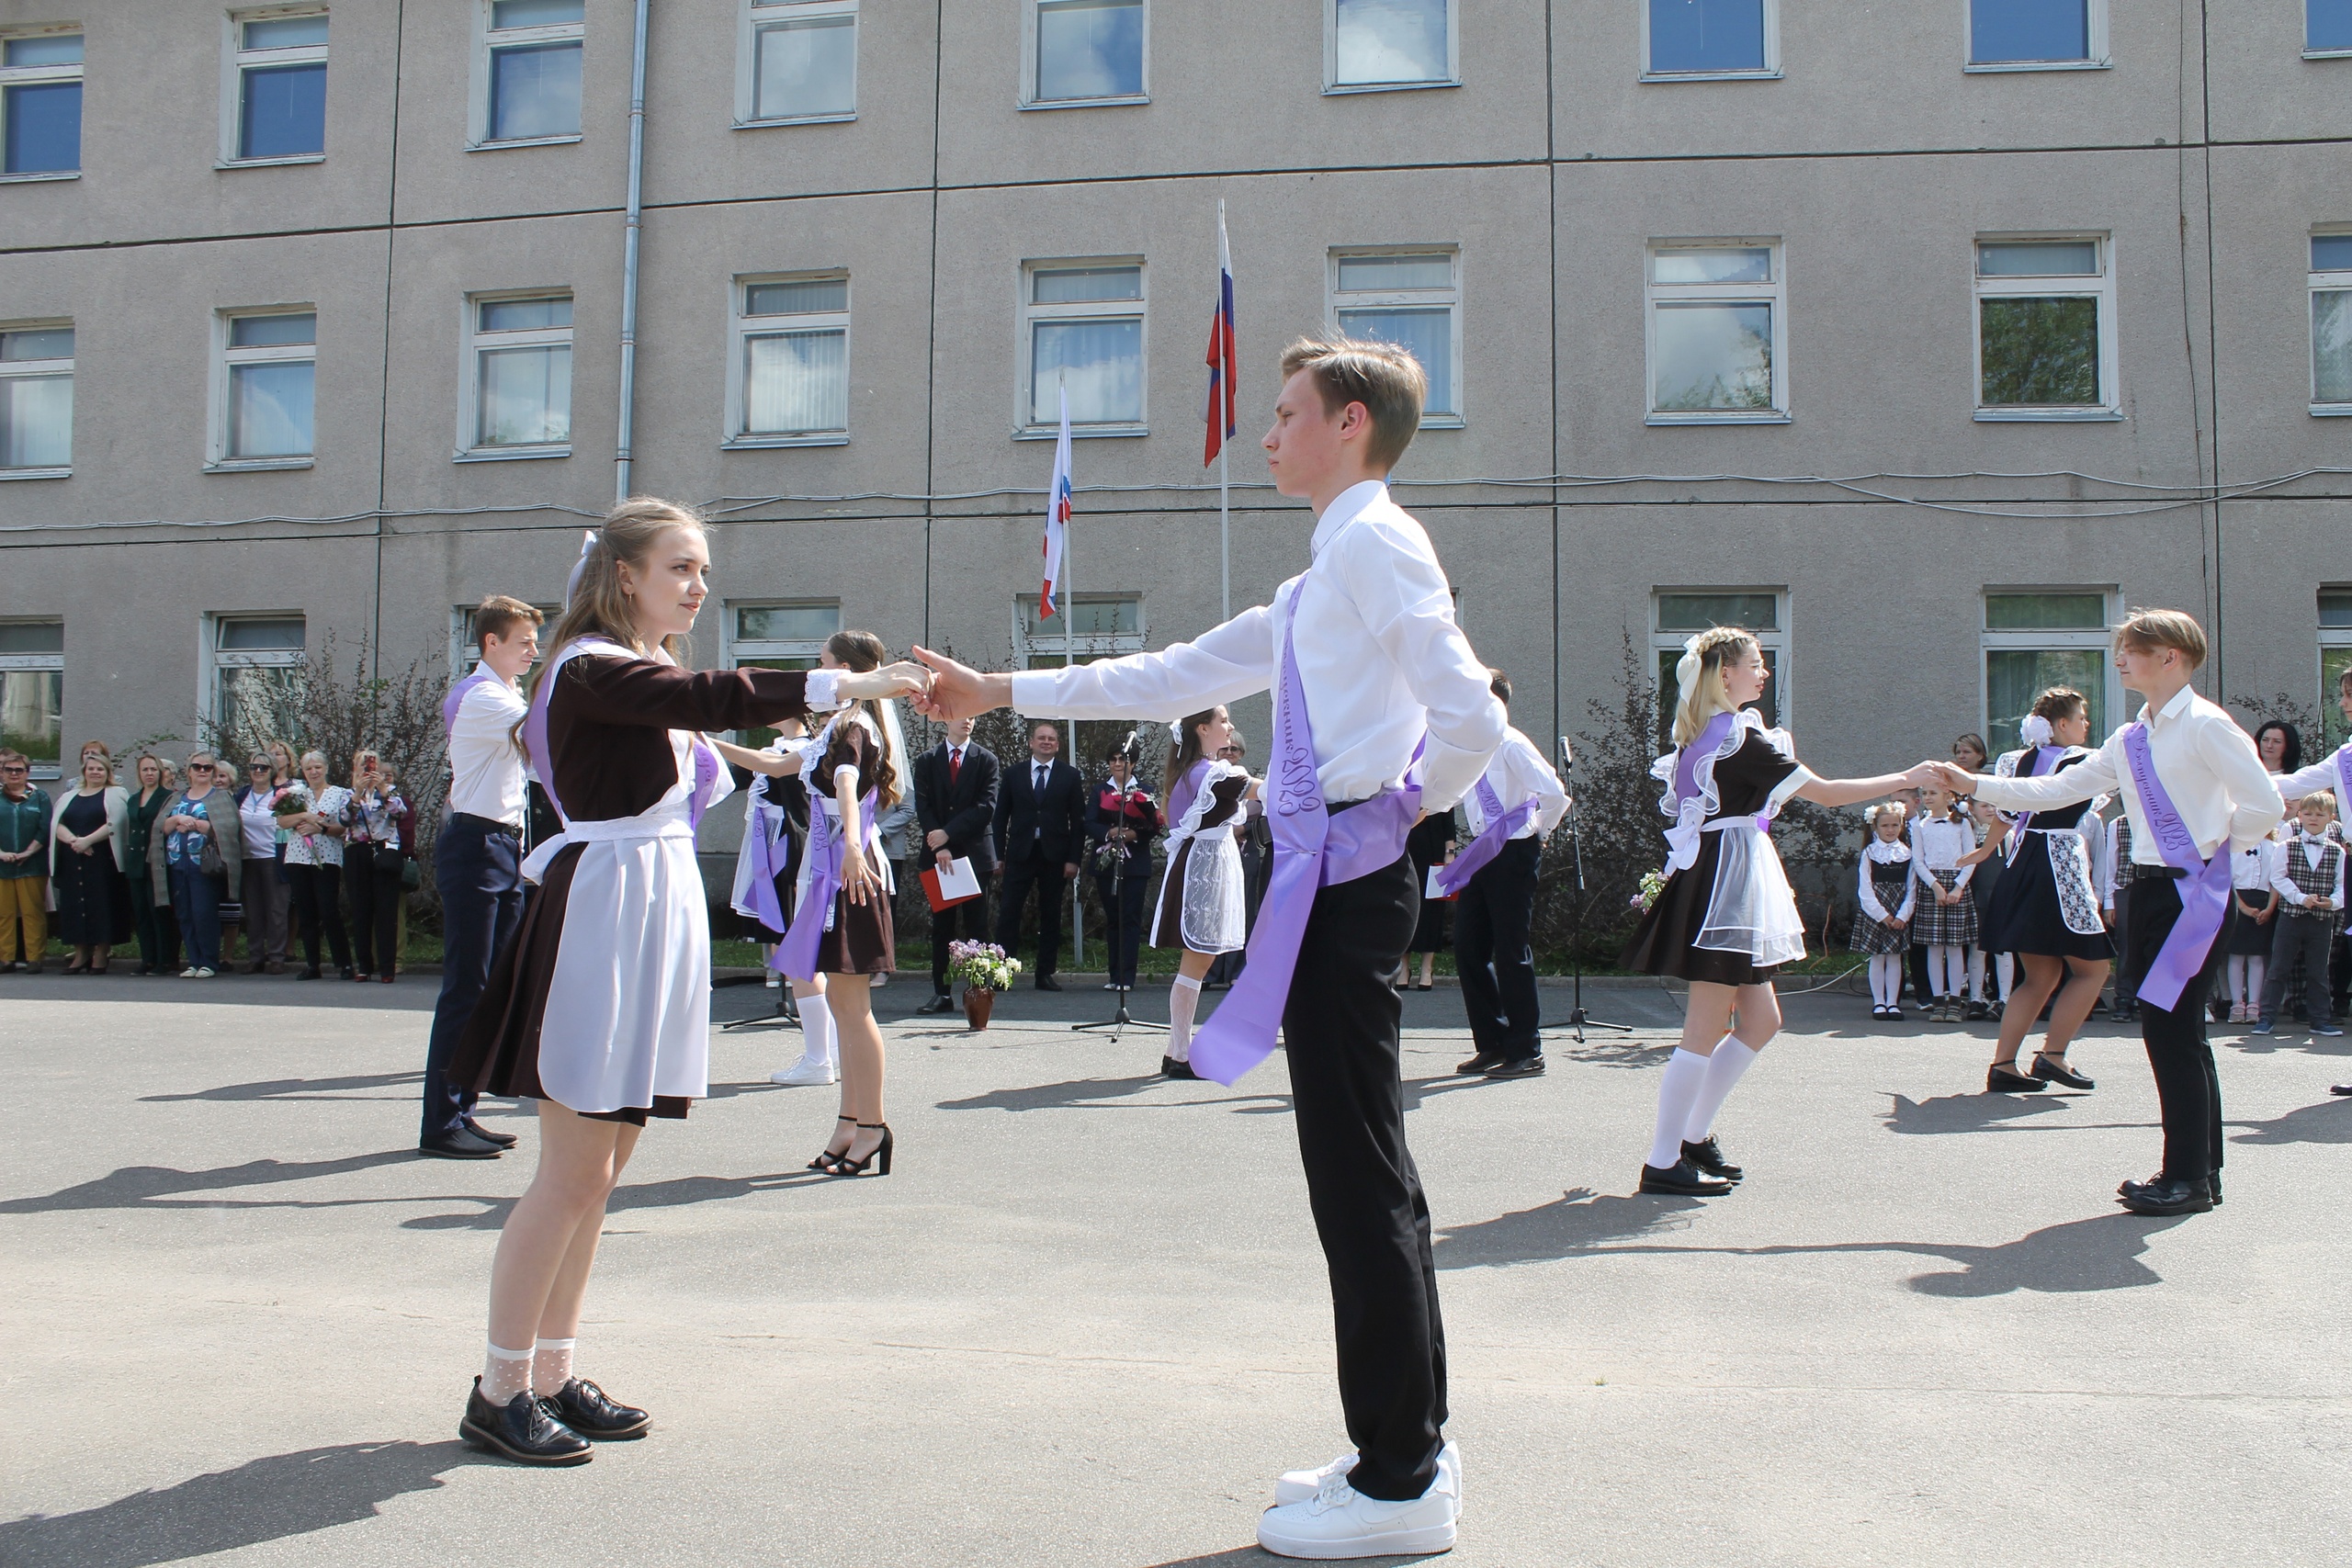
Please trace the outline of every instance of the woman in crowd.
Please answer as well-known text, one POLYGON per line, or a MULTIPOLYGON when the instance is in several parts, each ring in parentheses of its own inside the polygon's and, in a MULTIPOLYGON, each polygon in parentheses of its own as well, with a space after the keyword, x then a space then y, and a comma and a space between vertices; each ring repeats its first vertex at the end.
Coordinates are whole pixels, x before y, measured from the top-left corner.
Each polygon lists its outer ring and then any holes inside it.
POLYGON ((303 809, 282 818, 288 836, 285 860, 293 909, 299 920, 306 966, 297 978, 313 980, 322 978, 320 940, 322 927, 341 977, 353 979, 349 943, 341 911, 340 888, 344 861, 345 809, 350 802, 349 790, 329 784, 325 754, 313 750, 300 757, 302 777, 288 786, 288 794, 303 809))
POLYGON ((354 925, 352 937, 358 982, 378 978, 391 984, 397 962, 398 918, 403 870, 413 834, 412 811, 391 784, 377 751, 365 748, 354 753, 349 794, 342 812, 345 829, 343 865, 354 925))
POLYGON ((1415 988, 1425 992, 1433 988, 1433 965, 1437 954, 1450 946, 1446 930, 1448 900, 1428 896, 1430 870, 1451 860, 1455 845, 1454 818, 1452 812, 1431 814, 1411 829, 1406 846, 1423 892, 1419 919, 1408 948, 1407 964, 1398 971, 1399 988, 1409 981, 1410 954, 1419 954, 1419 977, 1415 988))
POLYGON ((150 844, 149 869, 159 893, 167 893, 187 946, 187 967, 181 972, 182 978, 213 978, 220 963, 220 904, 238 897, 242 886, 243 840, 229 791, 216 786, 221 772, 212 752, 198 750, 187 761, 186 787, 174 795, 164 808, 150 844))
POLYGON ((61 940, 74 950, 63 971, 67 974, 104 974, 114 944, 130 940, 135 929, 127 874, 129 792, 113 783, 111 752, 102 742, 89 741, 81 749, 78 784, 60 797, 51 829, 51 878, 57 910, 53 921, 61 940))
POLYGON ((122 837, 132 918, 141 956, 137 975, 171 975, 176 968, 180 939, 167 893, 160 898, 149 869, 155 824, 174 792, 165 783, 166 764, 153 753, 141 752, 134 761, 137 789, 127 801, 122 837))
POLYGON ((271 761, 271 784, 281 789, 289 786, 302 775, 297 753, 288 741, 274 739, 267 741, 262 749, 271 761))
POLYGON ((2264 722, 2256 731, 2255 740, 2266 770, 2275 775, 2298 772, 2302 766, 2303 747, 2298 729, 2287 721, 2274 718, 2264 722))
POLYGON ((235 792, 246 866, 241 901, 246 942, 246 974, 283 974, 287 951, 289 892, 280 862, 283 833, 275 808, 283 792, 271 751, 257 749, 247 759, 245 781, 235 792))

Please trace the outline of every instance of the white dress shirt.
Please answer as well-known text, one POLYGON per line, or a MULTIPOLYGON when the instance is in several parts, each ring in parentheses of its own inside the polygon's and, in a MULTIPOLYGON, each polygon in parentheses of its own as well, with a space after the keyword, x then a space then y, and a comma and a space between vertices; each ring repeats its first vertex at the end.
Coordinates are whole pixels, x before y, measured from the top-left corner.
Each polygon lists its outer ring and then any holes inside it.
POLYGON ((2279 844, 2270 840, 2258 844, 2236 850, 2232 860, 2232 884, 2234 891, 2254 893, 2256 897, 2245 901, 2258 906, 2278 878, 2285 875, 2283 852, 2279 844))
MULTIPOLYGON (((2347 742, 2346 747, 2292 773, 2272 776, 2284 799, 2299 800, 2306 795, 2323 791, 2340 795, 2343 782, 2338 773, 2337 757, 2342 750, 2352 750, 2352 742, 2347 742)), ((2338 800, 2338 812, 2352 811, 2352 802, 2338 800)))
POLYGON ((1063 670, 1017 671, 1012 678, 1013 706, 1025 715, 1087 719, 1177 717, 1270 689, 1279 679, 1283 630, 1295 623, 1295 651, 1309 716, 1321 792, 1330 804, 1368 798, 1400 782, 1417 744, 1428 735, 1421 770, 1425 809, 1448 810, 1471 788, 1501 740, 1507 724, 1502 705, 1488 689, 1489 675, 1454 621, 1449 584, 1422 526, 1389 499, 1385 482, 1369 480, 1345 491, 1325 510, 1313 535, 1314 569, 1277 588, 1272 605, 1250 609, 1189 643, 1063 670))
MULTIPOLYGON (((1514 840, 1549 837, 1566 813, 1569 798, 1549 762, 1523 732, 1507 727, 1503 739, 1483 776, 1508 810, 1531 798, 1537 802, 1537 811, 1510 837, 1514 840)), ((1486 830, 1486 812, 1475 787, 1464 795, 1462 805, 1473 838, 1486 830)))
POLYGON ((524 754, 513 739, 514 727, 526 716, 526 704, 512 683, 490 678, 470 687, 460 701, 447 747, 453 780, 448 798, 449 810, 508 824, 519 829, 525 825, 526 806, 524 754))
MULTIPOLYGON (((2154 713, 2143 705, 2138 717, 2147 725, 2151 757, 2167 795, 2206 860, 2229 846, 2243 847, 2264 840, 2285 813, 2282 800, 2252 740, 2223 709, 2184 687, 2154 713)), ((2102 793, 2120 792, 2132 821, 2132 858, 2137 864, 2165 864, 2133 782, 2120 729, 2091 757, 2062 772, 2030 779, 1976 778, 1977 797, 1997 807, 2031 810, 2082 802, 2102 793)))
MULTIPOLYGON (((2292 839, 2276 847, 2281 851, 2275 878, 2271 885, 2286 903, 2299 907, 2308 903, 2308 897, 2293 881, 2286 863, 2288 857, 2301 855, 2307 869, 2316 870, 2332 841, 2324 834, 2315 838, 2305 835, 2299 829, 2292 839)), ((2335 879, 2328 897, 2335 909, 2344 908, 2346 890, 2346 862, 2352 854, 2339 853, 2335 879)))
POLYGON ((1977 866, 1958 863, 1979 847, 1973 822, 1963 816, 1958 819, 1920 817, 1908 825, 1915 853, 1914 879, 1938 887, 1930 873, 1953 870, 1959 873, 1951 891, 1958 892, 1968 889, 1977 866))

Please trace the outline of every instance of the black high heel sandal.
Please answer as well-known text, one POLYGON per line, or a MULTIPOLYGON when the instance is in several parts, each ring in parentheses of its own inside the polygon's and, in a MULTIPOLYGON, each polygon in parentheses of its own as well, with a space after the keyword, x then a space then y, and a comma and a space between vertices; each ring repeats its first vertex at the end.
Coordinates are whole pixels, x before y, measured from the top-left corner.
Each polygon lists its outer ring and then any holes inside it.
POLYGON ((865 1175, 869 1166, 876 1166, 876 1175, 886 1176, 890 1173, 895 1139, 888 1122, 872 1124, 856 1123, 861 1130, 879 1130, 883 1135, 875 1149, 863 1158, 854 1159, 844 1154, 835 1157, 831 1168, 831 1175, 854 1177, 865 1175))
MULTIPOLYGON (((828 1174, 836 1174, 834 1167, 847 1150, 837 1153, 828 1148, 823 1150, 804 1168, 809 1170, 828 1174)), ((835 1120, 851 1123, 854 1128, 858 1125, 853 1116, 840 1115, 835 1120)))

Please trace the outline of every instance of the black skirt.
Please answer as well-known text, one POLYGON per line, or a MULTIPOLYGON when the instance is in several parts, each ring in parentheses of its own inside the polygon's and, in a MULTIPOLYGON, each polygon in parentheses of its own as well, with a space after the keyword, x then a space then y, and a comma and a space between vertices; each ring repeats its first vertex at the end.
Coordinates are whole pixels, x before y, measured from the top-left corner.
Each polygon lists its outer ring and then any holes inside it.
POLYGON ((2030 833, 2015 862, 2006 867, 1986 912, 1981 941, 1985 951, 2082 959, 2092 963, 2114 958, 2116 947, 2105 933, 2086 936, 2074 931, 2064 921, 2045 833, 2030 833))
POLYGON ((1723 834, 1713 831, 1702 835, 1699 853, 1691 865, 1670 875, 1620 957, 1621 966, 1637 972, 1736 987, 1768 982, 1780 965, 1757 966, 1748 953, 1695 947, 1691 944, 1702 927, 1713 893, 1723 834))
POLYGON ((2216 944, 2232 956, 2259 956, 2267 958, 2271 952, 2278 920, 2284 910, 2283 899, 2279 910, 2268 921, 2257 922, 2246 906, 2249 902, 2257 909, 2267 898, 2267 891, 2233 888, 2232 897, 2234 915, 2223 942, 2216 944))

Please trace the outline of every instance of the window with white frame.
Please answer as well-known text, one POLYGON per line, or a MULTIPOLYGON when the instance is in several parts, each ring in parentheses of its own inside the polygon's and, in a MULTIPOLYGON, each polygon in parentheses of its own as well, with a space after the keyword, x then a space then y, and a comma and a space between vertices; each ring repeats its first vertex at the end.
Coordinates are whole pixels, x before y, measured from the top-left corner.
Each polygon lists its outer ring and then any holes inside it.
POLYGON ((2303 52, 2306 58, 2324 58, 2352 56, 2352 0, 2305 0, 2305 41, 2303 52))
POLYGON ((1460 257, 1454 250, 1333 251, 1329 274, 1330 320, 1337 330, 1349 337, 1392 343, 1408 350, 1420 364, 1428 381, 1423 427, 1458 427, 1463 423, 1460 257))
POLYGON ((569 456, 572 321, 572 298, 560 292, 470 297, 467 308, 466 373, 458 446, 460 457, 527 457, 569 456))
POLYGON ((859 0, 741 0, 737 121, 745 126, 854 119, 859 0))
MULTIPOLYGON (((817 668, 826 641, 842 629, 842 608, 837 601, 811 601, 762 604, 731 604, 727 607, 728 659, 729 667, 804 671, 817 668)), ((775 728, 758 728, 737 732, 738 744, 755 749, 766 746, 776 735, 775 728)))
POLYGON ((221 312, 216 320, 216 386, 210 463, 216 469, 308 466, 314 449, 315 312, 305 309, 221 312))
POLYGON ((232 14, 227 19, 229 34, 223 99, 221 158, 224 164, 271 164, 316 160, 323 155, 329 19, 325 11, 232 14))
POLYGON ((1781 247, 1776 240, 1655 241, 1649 250, 1645 311, 1650 423, 1778 423, 1788 419, 1786 357, 1787 317, 1781 247))
POLYGON ((1979 239, 1975 269, 1977 420, 2093 419, 2120 417, 2111 242, 2104 236, 1979 239))
POLYGON ((2314 414, 2352 415, 2352 232, 2313 234, 2311 239, 2312 411, 2314 414))
POLYGON ((1451 85, 1459 84, 1456 14, 1459 0, 1326 0, 1326 91, 1337 93, 1451 85))
POLYGON ((477 146, 511 145, 575 139, 581 134, 582 62, 584 35, 584 0, 479 0, 472 143, 477 146))
POLYGON ((729 381, 729 446, 831 445, 848 440, 849 279, 840 275, 738 280, 736 289, 734 373, 729 381))
POLYGON ((2346 671, 2352 670, 2352 587, 2322 588, 2318 592, 2318 647, 2319 685, 2316 706, 2322 719, 2325 747, 2332 750, 2352 738, 2352 728, 2344 720, 2337 699, 2340 682, 2346 671))
POLYGON ((227 746, 251 749, 269 739, 300 739, 300 708, 307 671, 305 619, 298 614, 214 615, 210 619, 203 711, 227 746))
POLYGON ((1016 596, 1013 606, 1013 630, 1016 656, 1023 669, 1058 669, 1068 660, 1081 664, 1144 650, 1146 632, 1140 594, 1111 592, 1066 594, 1057 603, 1057 613, 1051 619, 1042 616, 1039 597, 1033 592, 1016 596))
POLYGON ((75 328, 69 322, 34 323, 0 327, 0 479, 66 478, 71 467, 75 328))
POLYGON ((1024 434, 1051 434, 1058 425, 1061 390, 1067 387, 1071 423, 1091 434, 1142 434, 1146 422, 1144 267, 1139 260, 1027 262, 1023 270, 1022 422, 1024 434))
POLYGON ((33 778, 54 778, 60 775, 63 660, 63 625, 62 619, 0 621, 0 748, 20 751, 28 759, 33 778))
POLYGON ((1748 632, 1758 643, 1769 677, 1760 698, 1753 705, 1770 727, 1787 726, 1792 694, 1788 688, 1786 591, 1773 588, 1701 588, 1654 591, 1651 645, 1657 672, 1661 750, 1670 749, 1673 713, 1679 692, 1675 671, 1690 636, 1719 626, 1736 626, 1748 632))
POLYGON ((2069 686, 2086 695, 2094 746, 2109 734, 2121 698, 2110 666, 2109 622, 2113 589, 2035 589, 1985 591, 1982 634, 1984 719, 1982 730, 1994 755, 2020 746, 2019 728, 2039 693, 2054 686, 2069 686))
POLYGON ((1781 75, 1778 30, 1778 0, 1643 0, 1643 79, 1650 81, 1706 80, 1770 78, 1781 75))
POLYGON ((1973 72, 2094 68, 2108 66, 2108 0, 1968 0, 1968 47, 1966 69, 1973 72))
POLYGON ((73 177, 79 175, 85 40, 81 31, 18 32, 0 38, 0 178, 28 179, 73 177))
MULTIPOLYGON (((481 664, 481 650, 476 630, 477 604, 452 606, 450 666, 459 680, 469 674, 481 664)), ((544 618, 539 629, 544 635, 560 618, 563 605, 539 603, 533 606, 544 618)), ((529 668, 537 670, 538 661, 535 660, 529 668)))
POLYGON ((1145 101, 1148 94, 1148 27, 1147 0, 1028 0, 1023 9, 1027 33, 1022 102, 1023 107, 1145 101))

